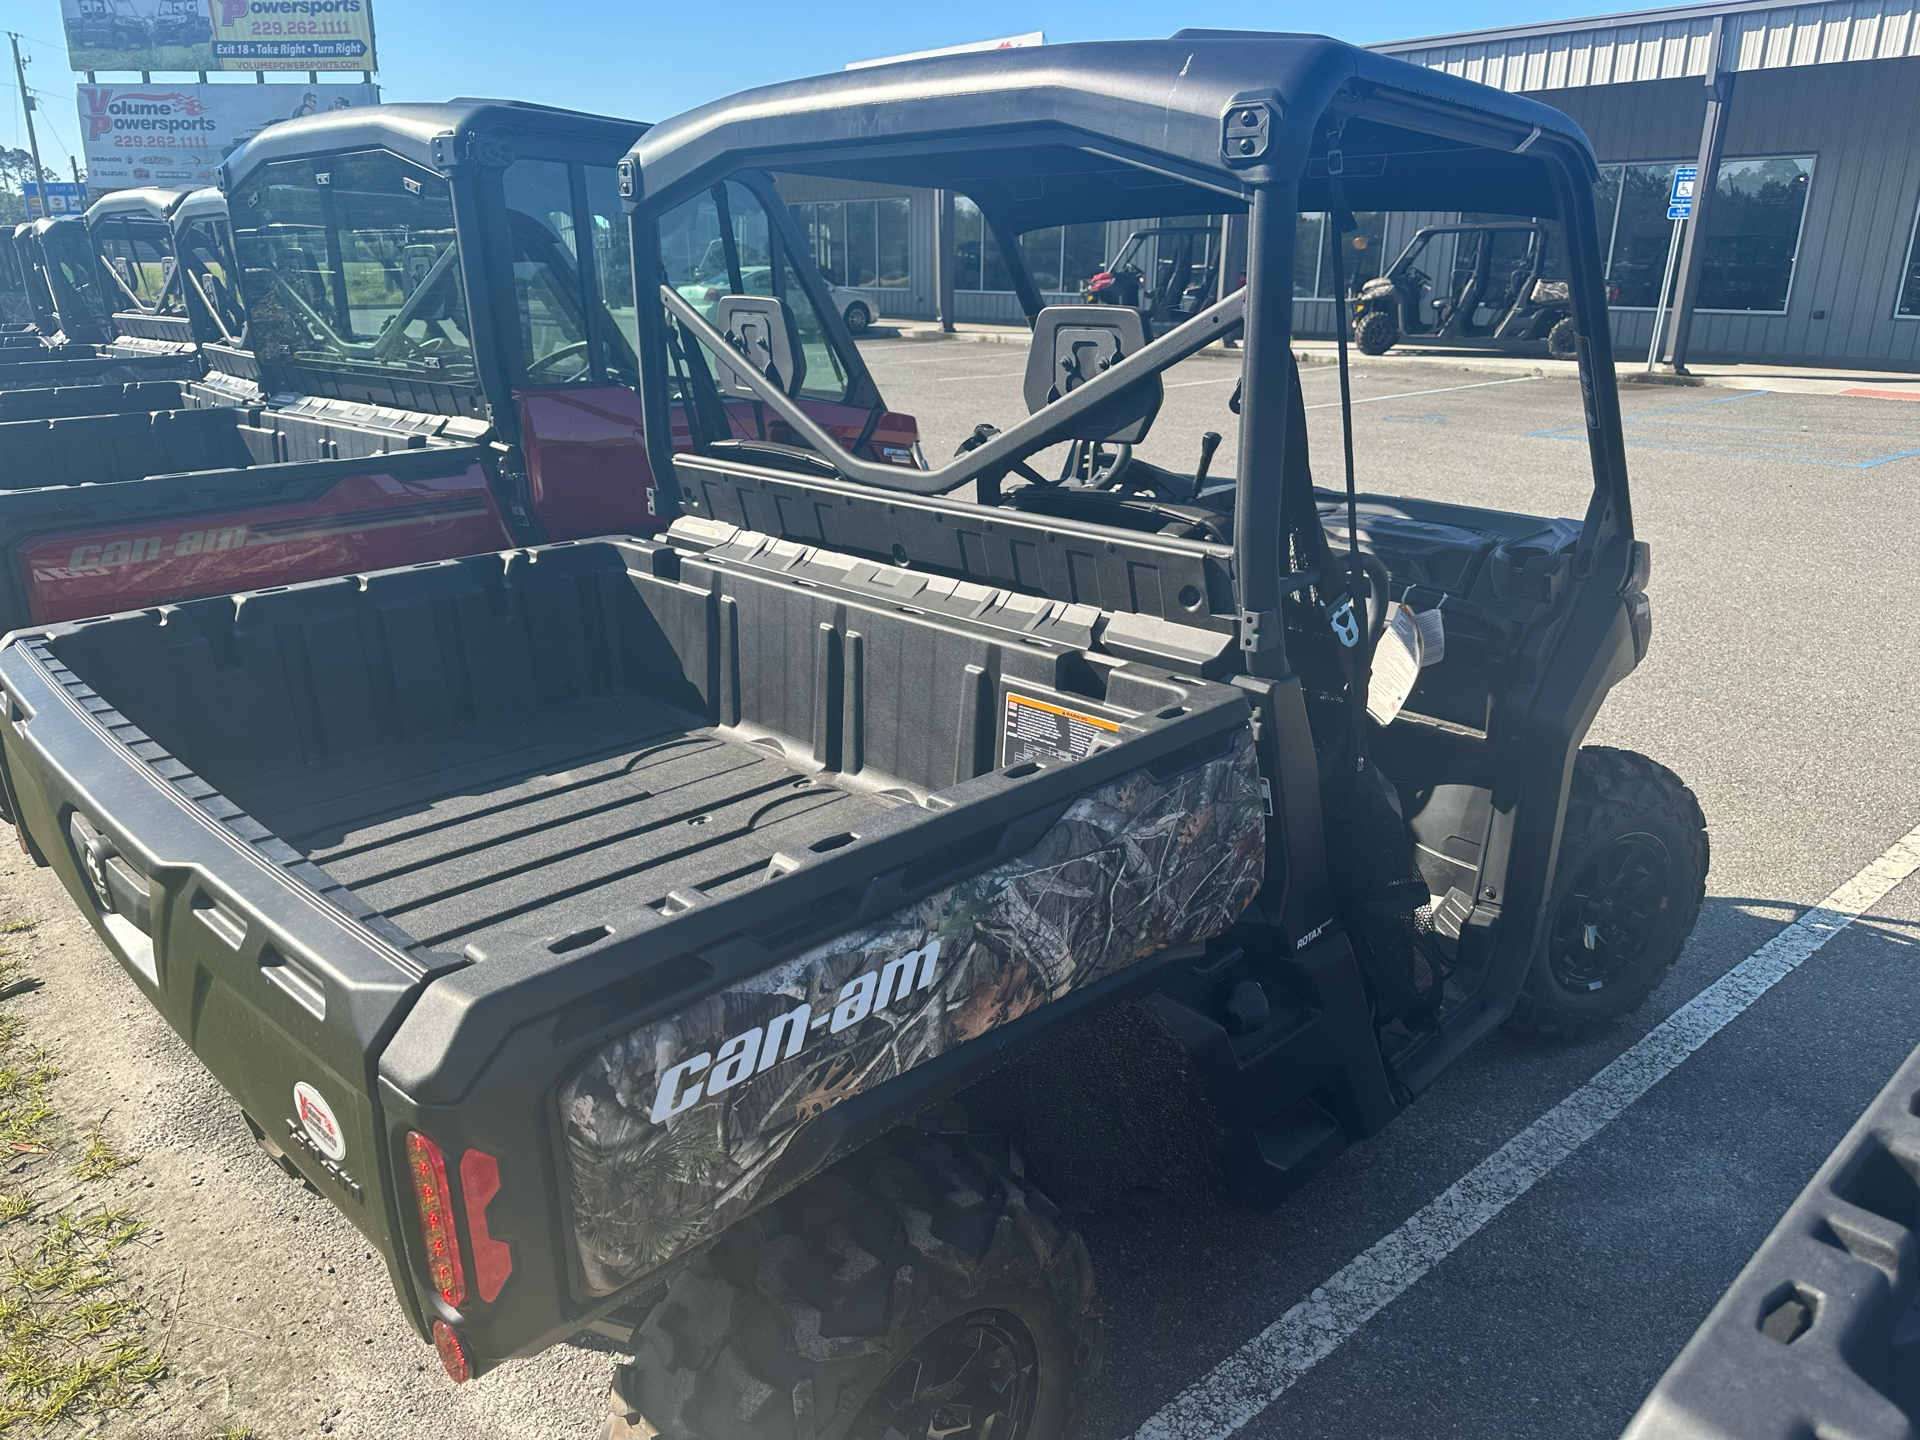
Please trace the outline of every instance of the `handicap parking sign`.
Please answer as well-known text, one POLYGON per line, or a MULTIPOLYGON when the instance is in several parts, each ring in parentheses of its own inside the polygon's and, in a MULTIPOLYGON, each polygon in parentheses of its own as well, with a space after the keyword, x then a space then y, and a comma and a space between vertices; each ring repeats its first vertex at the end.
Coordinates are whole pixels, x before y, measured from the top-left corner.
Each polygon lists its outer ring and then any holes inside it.
POLYGON ((1684 220, 1690 218, 1694 200, 1697 172, 1697 165, 1676 166, 1669 202, 1668 220, 1684 220))

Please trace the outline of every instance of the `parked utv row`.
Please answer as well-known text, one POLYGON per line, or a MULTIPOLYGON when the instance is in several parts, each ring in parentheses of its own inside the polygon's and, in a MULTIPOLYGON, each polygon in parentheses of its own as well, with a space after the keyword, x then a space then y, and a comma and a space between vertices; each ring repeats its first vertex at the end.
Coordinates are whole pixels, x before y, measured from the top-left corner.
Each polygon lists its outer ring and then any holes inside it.
MULTIPOLYGON (((117 326, 189 327, 203 378, 168 386, 74 388, 0 394, 0 625, 10 627, 607 532, 648 533, 663 525, 640 436, 631 293, 614 168, 641 125, 530 106, 467 101, 449 106, 390 106, 286 122, 228 160, 224 193, 171 198, 176 252, 161 264, 101 226, 102 268, 134 300, 142 274, 164 272, 153 312, 115 314, 117 326), (484 150, 514 157, 489 170, 463 157, 484 150)), ((824 295, 817 306, 784 250, 781 286, 812 325, 815 370, 795 390, 822 424, 908 465, 916 437, 907 418, 871 413, 872 384, 824 295)), ((744 437, 767 433, 749 400, 730 399, 716 411, 744 437)), ((766 246, 768 200, 744 186, 733 203, 766 246)), ((105 218, 118 227, 151 192, 130 192, 105 218)), ((718 274, 689 275, 704 288, 732 284, 723 253, 718 274)), ((122 195, 97 202, 88 225, 122 195)), ((752 251, 736 267, 768 264, 752 251)))
MULTIPOLYGON (((234 1100, 269 1156, 333 1201, 385 1258, 399 1303, 457 1381, 593 1328, 631 1347, 612 1388, 607 1436, 1052 1439, 1070 1432, 1095 1391, 1103 1334, 1088 1251, 1045 1192, 1066 1179, 1038 1086, 988 1084, 1067 1054, 1121 1085, 1149 1075, 1216 1140, 1215 1179, 1240 1204, 1274 1206, 1347 1145, 1377 1131, 1489 1028, 1584 1036, 1642 1003, 1696 922, 1708 840, 1691 792, 1653 759, 1581 743, 1603 700, 1647 653, 1649 550, 1633 533, 1584 136, 1550 108, 1319 37, 1184 32, 1172 39, 940 57, 768 86, 647 127, 501 101, 376 107, 275 125, 227 161, 220 196, 232 220, 159 281, 184 304, 205 377, 102 393, 101 411, 54 393, 0 422, 0 543, 8 551, 0 781, 22 839, 234 1100), (1593 486, 1583 515, 1558 520, 1376 493, 1315 487, 1291 334, 1297 213, 1465 209, 1550 218, 1564 244, 1593 486), (933 463, 881 395, 776 186, 779 173, 955 189, 1008 236, 1084 220, 1246 214, 1247 282, 1222 299, 1188 282, 1152 334, 1134 305, 1042 306, 1029 274, 1026 409, 933 463), (1156 467, 1132 452, 1157 426, 1166 369, 1229 336, 1244 342, 1236 476, 1156 467), (1445 653, 1384 725, 1367 717, 1376 656, 1406 595, 1445 609, 1445 653), (1085 459, 1051 481, 1035 466, 1061 444, 1085 459)), ((143 258, 112 275, 138 301, 143 258)))

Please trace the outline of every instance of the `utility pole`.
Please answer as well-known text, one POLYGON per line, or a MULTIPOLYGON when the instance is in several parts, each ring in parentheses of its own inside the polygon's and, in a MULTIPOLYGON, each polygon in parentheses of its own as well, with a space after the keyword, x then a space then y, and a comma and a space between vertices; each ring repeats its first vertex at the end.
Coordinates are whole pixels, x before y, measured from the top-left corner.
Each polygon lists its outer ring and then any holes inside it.
POLYGON ((34 169, 34 183, 41 196, 43 217, 51 213, 46 192, 45 172, 42 168, 32 116, 34 105, 27 88, 24 64, 19 45, 20 35, 9 31, 13 57, 34 169))

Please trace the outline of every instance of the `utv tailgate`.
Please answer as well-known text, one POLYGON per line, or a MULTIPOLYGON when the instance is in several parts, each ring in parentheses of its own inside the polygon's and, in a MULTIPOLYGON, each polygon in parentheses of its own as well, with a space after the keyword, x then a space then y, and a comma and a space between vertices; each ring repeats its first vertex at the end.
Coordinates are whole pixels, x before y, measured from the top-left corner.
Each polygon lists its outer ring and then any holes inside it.
POLYGON ((0 422, 0 553, 11 557, 0 577, 0 628, 101 614, 174 600, 497 548, 508 539, 490 490, 488 451, 466 434, 435 433, 464 423, 336 406, 327 412, 217 404, 185 409, 65 415, 0 422))
POLYGON ((1920 1057, 1911 1055, 1813 1177, 1665 1374, 1628 1427, 1623 1440, 1907 1440, 1920 1428, 1920 1057))
POLYGON ((43 640, 25 637, 0 650, 5 759, 19 821, 109 948, 277 1151, 311 1140, 294 1087, 311 1085, 339 1129, 335 1155, 306 1144, 299 1169, 384 1251, 392 1253, 389 1190, 373 1101, 373 1059, 428 973, 428 964, 353 915, 373 918, 288 847, 240 819, 237 808, 163 756, 142 732, 77 680, 43 640))
POLYGON ((156 979, 144 981, 210 1066, 312 1174, 314 1157, 287 1113, 296 1081, 352 1085, 351 1181, 384 1187, 417 1129, 438 1145, 464 1198, 469 1293, 446 1303, 424 1285, 417 1234, 401 1225, 427 1309, 457 1325, 482 1359, 526 1352, 571 1333, 659 1269, 802 1177, 832 1146, 798 1142, 841 1100, 881 1095, 896 1120, 988 1059, 1021 1019, 1149 973, 1157 956, 1192 962, 1263 882, 1265 819, 1246 702, 1237 688, 1104 651, 1108 616, 730 532, 727 559, 645 540, 562 544, 171 607, 15 636, 1 669, 12 703, 30 717, 4 737, 36 832, 83 837, 52 859, 112 942, 115 925, 85 879, 89 841, 69 822, 73 813, 153 886, 156 979))

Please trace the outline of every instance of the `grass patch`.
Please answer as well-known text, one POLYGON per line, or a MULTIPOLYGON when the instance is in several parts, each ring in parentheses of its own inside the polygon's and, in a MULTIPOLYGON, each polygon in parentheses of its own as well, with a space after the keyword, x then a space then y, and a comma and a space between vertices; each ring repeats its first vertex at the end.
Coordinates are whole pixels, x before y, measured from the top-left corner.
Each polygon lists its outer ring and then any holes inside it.
MULTIPOLYGON (((0 1437, 43 1435, 85 1416, 125 1408, 165 1373, 163 1356, 147 1339, 138 1303, 117 1271, 114 1254, 145 1227, 126 1207, 99 1208, 84 1189, 134 1162, 111 1146, 98 1124, 89 1133, 78 1161, 67 1173, 83 1187, 48 1215, 38 1188, 34 1157, 59 1153, 63 1130, 51 1101, 48 1085, 57 1073, 44 1051, 25 1042, 19 1017, 0 1013, 0 1162, 8 1162, 0 1172, 0 1437), (30 1161, 16 1178, 16 1160, 30 1161)), ((18 978, 19 960, 0 955, 0 995, 18 978)), ((17 933, 28 925, 0 924, 0 930, 17 933)))
POLYGON ((74 1178, 85 1181, 96 1181, 104 1179, 133 1163, 135 1158, 118 1152, 105 1137, 101 1123, 96 1123, 89 1133, 87 1144, 80 1161, 71 1172, 74 1178))

